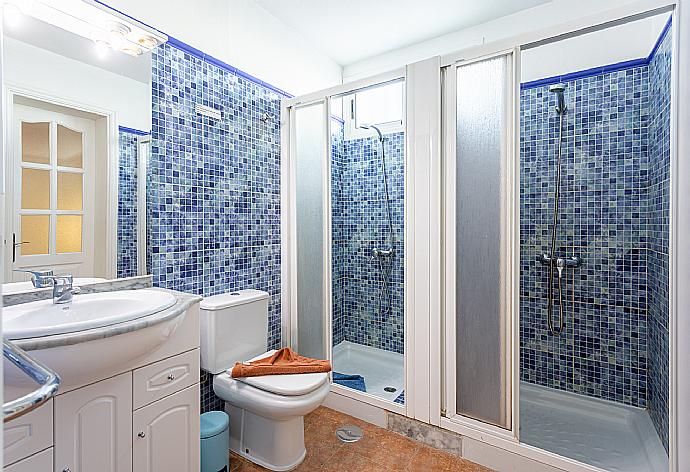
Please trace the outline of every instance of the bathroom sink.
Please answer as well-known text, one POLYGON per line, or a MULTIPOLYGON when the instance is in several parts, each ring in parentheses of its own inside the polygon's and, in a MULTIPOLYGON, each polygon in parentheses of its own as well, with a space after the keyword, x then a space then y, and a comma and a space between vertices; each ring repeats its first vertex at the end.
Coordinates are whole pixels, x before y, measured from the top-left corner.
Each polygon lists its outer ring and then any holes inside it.
MULTIPOLYGON (((62 380, 60 391, 64 392, 128 369, 160 348, 174 334, 185 318, 186 310, 195 299, 163 290, 151 288, 75 295, 71 303, 54 305, 51 299, 10 306, 3 309, 3 335, 56 372, 62 380)), ((34 387, 29 377, 5 362, 4 379, 5 391, 8 395, 34 387)))
POLYGON ((63 304, 53 304, 52 299, 11 306, 3 309, 3 332, 5 337, 11 340, 32 338, 84 331, 90 329, 105 327, 133 320, 153 314, 170 307, 176 303, 176 299, 171 293, 143 289, 89 294, 75 296, 71 303, 63 304))

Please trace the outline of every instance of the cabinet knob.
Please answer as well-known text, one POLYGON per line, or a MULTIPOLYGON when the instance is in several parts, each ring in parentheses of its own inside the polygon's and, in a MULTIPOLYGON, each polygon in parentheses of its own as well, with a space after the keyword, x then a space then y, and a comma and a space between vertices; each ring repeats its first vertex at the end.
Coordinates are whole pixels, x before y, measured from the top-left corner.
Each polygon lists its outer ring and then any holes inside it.
POLYGON ((64 467, 63 472, 71 472, 71 469, 69 468, 65 468, 64 467))
POLYGON ((169 381, 173 381, 175 377, 174 376, 173 374, 169 374, 167 377, 167 378, 169 381))
POLYGON ((146 434, 142 431, 141 431, 138 433, 138 437, 143 438, 145 438, 146 434))

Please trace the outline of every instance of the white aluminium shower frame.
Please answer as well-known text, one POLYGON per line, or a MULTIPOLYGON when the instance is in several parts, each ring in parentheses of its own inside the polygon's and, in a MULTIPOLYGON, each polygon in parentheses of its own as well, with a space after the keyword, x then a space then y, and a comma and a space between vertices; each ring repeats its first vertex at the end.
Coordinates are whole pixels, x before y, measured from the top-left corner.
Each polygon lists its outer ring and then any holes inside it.
MULTIPOLYGON (((324 126, 322 131, 324 138, 323 156, 325 160, 322 182, 323 194, 323 249, 322 253, 324 278, 322 287, 323 293, 322 303, 323 309, 323 347, 329 360, 333 359, 332 344, 332 281, 331 250, 332 246, 331 189, 331 98, 383 83, 406 79, 406 69, 398 69, 393 71, 293 98, 283 100, 281 112, 281 181, 290 183, 281 187, 281 208, 288 208, 281 216, 282 252, 282 273, 281 280, 283 288, 281 295, 282 329, 284 344, 298 347, 297 335, 298 311, 297 307, 296 236, 295 178, 293 158, 295 154, 295 110, 320 103, 324 106, 324 126)), ((353 390, 333 383, 331 389, 331 396, 336 395, 382 409, 406 415, 407 406, 383 400, 371 394, 353 390)), ((405 308, 405 369, 407 373, 407 308, 405 308)), ((408 255, 407 230, 407 203, 405 203, 405 259, 408 255)), ((405 287, 407 287, 408 269, 405 265, 405 287)), ((407 400, 408 385, 406 373, 405 388, 407 400)), ((405 162, 407 167, 408 152, 406 148, 405 162)), ((403 127, 406 131, 406 120, 403 116, 403 127)), ((407 169, 405 178, 407 187, 407 169)))
MULTIPOLYGON (((690 439, 690 344, 687 335, 690 331, 690 290, 678 288, 690 287, 690 106, 680 107, 690 101, 690 0, 640 0, 592 15, 540 30, 473 47, 388 73, 284 101, 282 116, 282 182, 289 182, 290 108, 396 78, 405 77, 408 97, 406 134, 405 221, 405 334, 406 406, 402 408, 371 396, 334 387, 336 393, 356 401, 356 405, 346 412, 383 424, 385 420, 385 410, 394 411, 463 435, 463 454, 471 460, 486 464, 494 463, 515 470, 538 470, 514 460, 518 456, 544 465, 571 471, 600 471, 600 469, 519 442, 519 336, 517 287, 513 294, 515 301, 511 318, 512 388, 512 428, 507 430, 465 418, 448 418, 442 410, 452 392, 444 380, 449 370, 444 343, 448 342, 446 298, 448 291, 444 281, 435 288, 434 283, 447 268, 447 256, 431 240, 436 230, 441 241, 441 223, 435 219, 445 211, 438 149, 433 148, 434 136, 441 136, 441 117, 445 112, 431 91, 426 97, 433 102, 430 109, 417 110, 410 106, 411 89, 421 94, 423 80, 415 85, 414 69, 427 70, 436 61, 440 87, 441 68, 508 52, 513 52, 515 78, 520 76, 520 50, 583 34, 659 13, 673 12, 673 48, 671 122, 670 219, 670 243, 669 254, 670 294, 669 336, 670 352, 670 472, 682 472, 690 470, 690 439), (415 240, 411 190, 419 175, 410 176, 412 154, 422 153, 431 161, 424 169, 426 206, 431 213, 426 240, 415 240), (415 125, 426 118, 415 114, 425 114, 430 123, 423 140, 416 134, 415 125), (415 259, 427 258, 420 275, 414 268, 415 259), (382 410, 380 415, 371 414, 371 407, 382 410), (418 375, 426 367, 428 371, 418 375)), ((295 295, 290 256, 295 234, 288 218, 283 217, 283 299, 284 339, 289 340, 291 317, 290 301, 295 295)), ((293 201, 283 185, 281 208, 288 209, 282 214, 294 215, 293 201)), ((519 133, 515 131, 514 136, 514 167, 519 161, 519 133)), ((514 130, 519 130, 519 100, 515 100, 513 124, 514 130)), ((330 157, 330 119, 327 120, 325 154, 330 157)), ((330 352, 331 332, 329 308, 325 338, 330 352)), ((519 282, 517 258, 513 262, 514 286, 519 282)), ((327 295, 330 308, 330 272, 327 271, 327 295)), ((519 196, 519 180, 515 175, 514 194, 519 196)), ((427 74, 424 80, 432 86, 433 74, 427 74)), ((515 224, 515 240, 519 241, 519 225, 515 224)), ((519 98, 519 89, 514 89, 514 96, 519 98)), ((448 153, 447 139, 442 148, 448 153)), ((330 180, 323 187, 330 190, 330 180)), ((330 254, 324 254, 330 265, 330 254)))

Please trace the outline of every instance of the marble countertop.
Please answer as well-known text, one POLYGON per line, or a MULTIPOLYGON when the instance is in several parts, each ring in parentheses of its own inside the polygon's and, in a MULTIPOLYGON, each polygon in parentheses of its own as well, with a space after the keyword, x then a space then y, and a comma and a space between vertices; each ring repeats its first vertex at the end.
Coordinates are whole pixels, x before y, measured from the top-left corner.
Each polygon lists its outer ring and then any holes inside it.
POLYGON ((179 316, 196 303, 201 302, 201 296, 159 288, 150 288, 150 285, 141 287, 139 283, 124 283, 125 279, 99 283, 97 288, 91 287, 87 293, 103 292, 119 290, 136 289, 133 285, 143 288, 171 293, 177 298, 177 302, 172 306, 159 312, 140 318, 126 322, 77 332, 42 337, 17 340, 12 340, 13 344, 26 351, 44 349, 72 345, 119 335, 147 328, 173 319, 179 316), (129 288, 118 288, 126 285, 129 288))
MULTIPOLYGON (((82 294, 125 290, 131 290, 152 287, 152 276, 150 275, 132 277, 106 280, 79 285, 82 294)), ((52 287, 38 289, 34 288, 24 291, 7 294, 2 296, 2 305, 6 307, 26 303, 52 298, 52 287)))

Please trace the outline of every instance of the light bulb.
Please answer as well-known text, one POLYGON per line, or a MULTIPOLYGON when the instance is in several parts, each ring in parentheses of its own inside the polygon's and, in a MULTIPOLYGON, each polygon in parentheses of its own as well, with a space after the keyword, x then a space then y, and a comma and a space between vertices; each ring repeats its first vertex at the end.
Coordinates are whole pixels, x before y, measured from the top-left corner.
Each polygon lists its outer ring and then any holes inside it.
POLYGON ((158 45, 158 41, 154 37, 150 36, 147 35, 140 38, 139 37, 138 43, 143 47, 148 50, 152 50, 154 48, 158 45))
POLYGON ((94 43, 94 48, 99 59, 105 59, 107 56, 110 50, 110 46, 106 41, 100 40, 95 40, 94 43))
POLYGON ((121 48, 120 47, 120 51, 131 56, 135 57, 141 55, 143 52, 141 48, 137 46, 133 45, 127 45, 121 48))
POLYGON ((117 49, 121 47, 125 40, 126 36, 130 33, 131 29, 127 26, 123 24, 116 22, 109 22, 107 26, 109 32, 108 35, 109 42, 112 48, 117 49))

